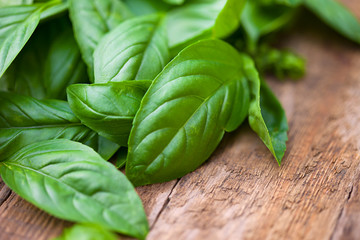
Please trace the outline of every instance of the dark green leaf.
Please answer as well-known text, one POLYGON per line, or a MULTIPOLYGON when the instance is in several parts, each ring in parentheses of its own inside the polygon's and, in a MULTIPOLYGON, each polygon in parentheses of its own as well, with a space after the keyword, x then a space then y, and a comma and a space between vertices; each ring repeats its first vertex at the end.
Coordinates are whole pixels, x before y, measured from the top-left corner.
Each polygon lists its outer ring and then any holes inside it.
POLYGON ((286 150, 286 146, 288 126, 285 113, 280 103, 265 82, 261 82, 257 71, 252 60, 248 57, 243 56, 243 68, 250 83, 251 93, 251 99, 249 111, 249 122, 250 126, 259 136, 277 160, 279 166, 286 150))
POLYGON ((40 142, 27 146, 5 161, 0 163, 0 169, 1 177, 7 185, 24 199, 58 218, 81 223, 88 223, 100 225, 107 229, 115 231, 142 239, 144 239, 148 231, 147 221, 142 204, 133 187, 126 177, 111 164, 105 161, 95 152, 90 148, 79 143, 64 139, 57 139, 40 142))
POLYGON ((166 181, 180 177, 194 170, 206 160, 216 148, 223 136, 225 131, 233 131, 242 123, 248 112, 249 96, 247 81, 241 67, 242 59, 236 50, 226 43, 219 40, 205 40, 192 45, 185 49, 171 62, 165 68, 157 77, 142 100, 139 111, 135 118, 129 141, 129 152, 126 167, 127 176, 136 185, 140 185, 166 181))
POLYGON ((93 54, 96 47, 105 34, 116 27, 125 19, 130 17, 131 15, 126 6, 120 0, 69 0, 69 7, 70 15, 73 25, 76 39, 78 43, 83 56, 84 61, 88 65, 90 78, 93 80, 93 54))
POLYGON ((139 17, 128 20, 122 23, 102 40, 94 53, 95 79, 95 83, 104 83, 112 81, 119 81, 144 79, 153 80, 164 67, 170 59, 166 31, 166 26, 163 22, 163 18, 158 15, 151 15, 149 16, 139 17))
POLYGON ((60 19, 39 27, 31 38, 29 42, 8 70, 0 82, 5 85, 2 90, 11 91, 25 95, 31 96, 40 99, 66 99, 66 87, 72 83, 87 82, 87 78, 85 66, 81 58, 80 52, 72 33, 71 26, 66 19, 60 19), (57 33, 51 32, 56 27, 57 33))
POLYGON ((121 168, 125 166, 127 160, 128 148, 124 147, 123 147, 119 149, 116 160, 115 165, 116 167, 120 169, 121 168))
POLYGON ((255 61, 256 65, 260 72, 270 72, 274 73, 277 78, 281 79, 288 78, 297 79, 303 77, 305 73, 305 60, 301 57, 294 53, 288 50, 280 50, 271 48, 264 45, 259 47, 258 51, 256 52, 255 61))
POLYGON ((162 0, 165 2, 169 4, 176 5, 181 5, 186 1, 184 0, 162 0))
POLYGON ((80 123, 80 122, 71 111, 67 103, 63 101, 53 100, 37 100, 33 98, 10 93, 0 92, 0 160, 4 160, 16 152, 21 148, 29 144, 39 141, 60 138, 65 138, 81 142, 85 142, 90 138, 95 135, 91 130, 80 123))
POLYGON ((254 52, 256 48, 257 43, 261 36, 268 34, 275 31, 279 29, 289 22, 292 17, 293 17, 295 12, 293 8, 275 5, 266 6, 262 6, 255 1, 247 1, 247 2, 241 16, 241 20, 247 37, 248 45, 248 49, 250 52, 254 52))
POLYGON ((62 235, 61 236, 54 239, 52 240, 118 240, 118 237, 114 234, 107 230, 97 225, 85 224, 77 224, 69 228, 65 229, 62 235))
POLYGON ((340 3, 334 0, 305 0, 305 5, 317 15, 325 22, 340 33, 346 37, 360 44, 360 23, 358 19, 344 6, 340 3))
POLYGON ((71 108, 75 114, 82 122, 84 124, 106 138, 123 146, 127 146, 128 138, 132 125, 133 119, 139 108, 143 96, 150 85, 151 81, 142 80, 144 81, 133 81, 113 82, 105 84, 96 84, 90 85, 80 84, 68 86, 68 100, 71 108))

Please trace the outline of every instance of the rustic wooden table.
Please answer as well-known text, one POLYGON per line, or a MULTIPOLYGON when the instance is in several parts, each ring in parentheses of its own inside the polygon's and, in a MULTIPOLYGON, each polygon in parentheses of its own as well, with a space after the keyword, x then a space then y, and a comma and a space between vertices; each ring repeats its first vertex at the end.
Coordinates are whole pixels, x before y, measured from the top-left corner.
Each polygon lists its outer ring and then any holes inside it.
MULTIPOLYGON (((308 72, 303 80, 296 82, 281 82, 270 79, 270 83, 286 109, 290 127, 288 149, 281 167, 277 166, 276 162, 258 138, 245 125, 233 133, 227 135, 210 160, 197 170, 179 180, 166 183, 142 187, 137 189, 143 200, 151 227, 148 239, 152 240, 173 239, 303 239, 360 239, 360 124, 360 47, 342 38, 319 22, 310 18, 285 38, 283 45, 296 50, 308 60, 308 72)), ((0 182, 0 240, 22 239, 37 240, 47 239, 59 235, 63 228, 72 225, 48 215, 20 198, 0 182)), ((360 3, 356 0, 343 0, 356 14, 360 19, 360 3)))

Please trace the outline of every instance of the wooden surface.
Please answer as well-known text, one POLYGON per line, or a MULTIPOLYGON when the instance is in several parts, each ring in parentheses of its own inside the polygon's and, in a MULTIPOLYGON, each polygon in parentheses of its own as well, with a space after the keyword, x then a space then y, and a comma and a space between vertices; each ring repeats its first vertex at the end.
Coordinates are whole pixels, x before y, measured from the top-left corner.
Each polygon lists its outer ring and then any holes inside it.
MULTIPOLYGON (((151 227, 148 240, 177 239, 297 239, 301 240, 314 239, 360 239, 360 105, 360 47, 340 37, 327 27, 310 17, 302 26, 298 25, 296 30, 284 37, 282 45, 294 49, 308 60, 308 71, 305 78, 297 82, 281 82, 269 79, 271 85, 286 109, 290 127, 288 147, 282 166, 278 167, 275 160, 257 137, 246 125, 233 133, 227 134, 219 147, 209 160, 201 168, 179 180, 166 183, 142 187, 137 189, 143 200, 151 227)), ((0 240, 10 240, 21 239, 38 240, 47 239, 59 235, 63 228, 72 224, 54 218, 21 199, 0 182, 0 240)), ((360 5, 357 0, 342 1, 350 6, 360 19, 360 5)))

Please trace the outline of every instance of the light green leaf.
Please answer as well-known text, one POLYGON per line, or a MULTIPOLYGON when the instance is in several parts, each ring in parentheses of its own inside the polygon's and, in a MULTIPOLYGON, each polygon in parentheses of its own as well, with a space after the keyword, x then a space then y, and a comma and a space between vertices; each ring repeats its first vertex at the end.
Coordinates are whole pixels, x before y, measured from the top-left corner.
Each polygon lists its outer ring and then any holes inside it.
POLYGON ((90 148, 79 143, 64 139, 57 139, 32 144, 22 149, 16 154, 0 164, 0 173, 4 182, 19 195, 26 200, 56 217, 74 222, 96 224, 108 229, 144 240, 148 230, 148 224, 141 201, 131 184, 124 175, 111 164, 105 161, 95 152, 90 148))
POLYGON ((71 108, 75 114, 82 122, 84 124, 98 133, 102 136, 122 146, 127 146, 128 138, 132 125, 133 119, 139 108, 142 99, 147 90, 150 85, 151 81, 147 81, 131 81, 115 82, 104 84, 96 84, 90 85, 80 84, 68 86, 68 100, 71 108))
POLYGON ((241 10, 245 1, 241 0, 189 0, 182 6, 172 9, 168 14, 168 28, 169 44, 170 48, 179 50, 188 45, 188 44, 200 39, 209 38, 212 36, 219 37, 227 37, 238 27, 241 10))
POLYGON ((95 79, 95 83, 102 83, 129 80, 135 80, 142 79, 153 80, 162 69, 163 69, 170 59, 166 31, 166 26, 163 22, 163 18, 158 15, 151 15, 149 16, 139 17, 128 20, 122 23, 102 40, 94 53, 95 79))
POLYGON ((37 100, 33 98, 10 93, 0 92, 0 162, 16 152, 23 147, 29 144, 40 141, 59 138, 64 138, 85 143, 89 138, 93 137, 95 133, 80 123, 80 122, 71 111, 68 105, 65 101, 53 100, 37 100))
POLYGON ((11 7, 0 8, 0 78, 16 57, 29 39, 35 30, 40 20, 40 16, 42 8, 42 5, 23 5, 19 6, 15 6, 11 7))
POLYGON ((118 240, 118 237, 114 234, 98 225, 84 224, 75 224, 75 225, 69 228, 65 229, 62 235, 61 236, 54 239, 52 240, 118 240))
POLYGON ((249 123, 251 128, 258 134, 260 138, 265 144, 276 159, 279 165, 280 165, 286 149, 286 142, 288 139, 287 135, 288 127, 286 116, 284 111, 280 103, 265 82, 261 82, 257 71, 252 60, 249 57, 243 56, 243 67, 250 84, 251 94, 251 99, 249 111, 249 123))
POLYGON ((150 0, 152 1, 146 0, 124 0, 124 1, 129 8, 134 14, 138 16, 152 14, 162 12, 166 12, 173 7, 169 4, 167 4, 163 1, 157 0, 156 1, 150 0))
POLYGON ((306 6, 322 19, 326 23, 340 33, 346 37, 360 44, 360 22, 345 6, 338 2, 334 0, 304 0, 306 6))
POLYGON ((242 123, 248 112, 249 96, 248 83, 242 70, 242 59, 236 50, 226 43, 219 40, 206 40, 194 44, 184 49, 174 60, 170 62, 156 78, 141 102, 140 108, 135 118, 129 140, 129 152, 126 167, 127 177, 136 185, 141 185, 167 181, 180 177, 194 170, 206 160, 216 148, 226 131, 233 131, 242 123))
POLYGON ((88 66, 88 72, 91 80, 93 80, 93 54, 96 47, 104 35, 119 25, 123 20, 132 16, 132 15, 124 4, 118 0, 69 0, 69 7, 70 15, 73 25, 76 39, 78 43, 85 62, 88 66))
POLYGON ((33 3, 33 1, 31 0, 0 0, 0 8, 7 7, 7 6, 24 5, 28 5, 33 3))

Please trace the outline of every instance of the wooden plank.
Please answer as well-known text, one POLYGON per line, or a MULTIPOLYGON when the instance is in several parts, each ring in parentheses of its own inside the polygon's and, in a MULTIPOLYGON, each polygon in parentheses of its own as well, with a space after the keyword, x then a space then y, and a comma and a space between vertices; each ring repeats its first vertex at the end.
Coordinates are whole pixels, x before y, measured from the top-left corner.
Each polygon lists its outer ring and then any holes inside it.
POLYGON ((285 82, 271 81, 272 85, 286 108, 290 124, 289 146, 283 165, 279 168, 269 153, 255 135, 246 126, 232 134, 228 134, 217 151, 207 163, 195 172, 181 179, 171 195, 168 203, 150 234, 148 239, 332 239, 347 239, 351 235, 359 239, 360 214, 358 201, 349 201, 349 197, 359 185, 359 181, 355 178, 359 173, 360 160, 359 156, 360 112, 358 105, 360 101, 360 50, 358 46, 342 39, 310 17, 309 22, 295 34, 287 37, 285 45, 296 50, 308 60, 308 72, 306 78, 298 82, 285 82), (343 235, 334 234, 334 229, 343 235))
MULTIPOLYGON (((137 189, 143 201, 152 229, 147 239, 327 239, 358 239, 360 220, 360 195, 359 191, 360 169, 360 129, 358 125, 360 118, 360 50, 358 46, 343 39, 309 16, 305 25, 289 36, 284 36, 282 45, 296 50, 308 60, 308 72, 306 78, 297 82, 279 82, 271 79, 270 83, 286 109, 290 125, 288 149, 282 166, 278 167, 275 161, 259 139, 245 125, 233 133, 227 134, 224 140, 208 162, 197 170, 178 181, 142 187, 137 189)), ((42 240, 57 236, 69 223, 52 217, 26 202, 13 193, 0 181, 0 239, 12 240, 17 239, 42 240)), ((348 5, 360 18, 360 6, 357 0, 343 0, 348 5)))

